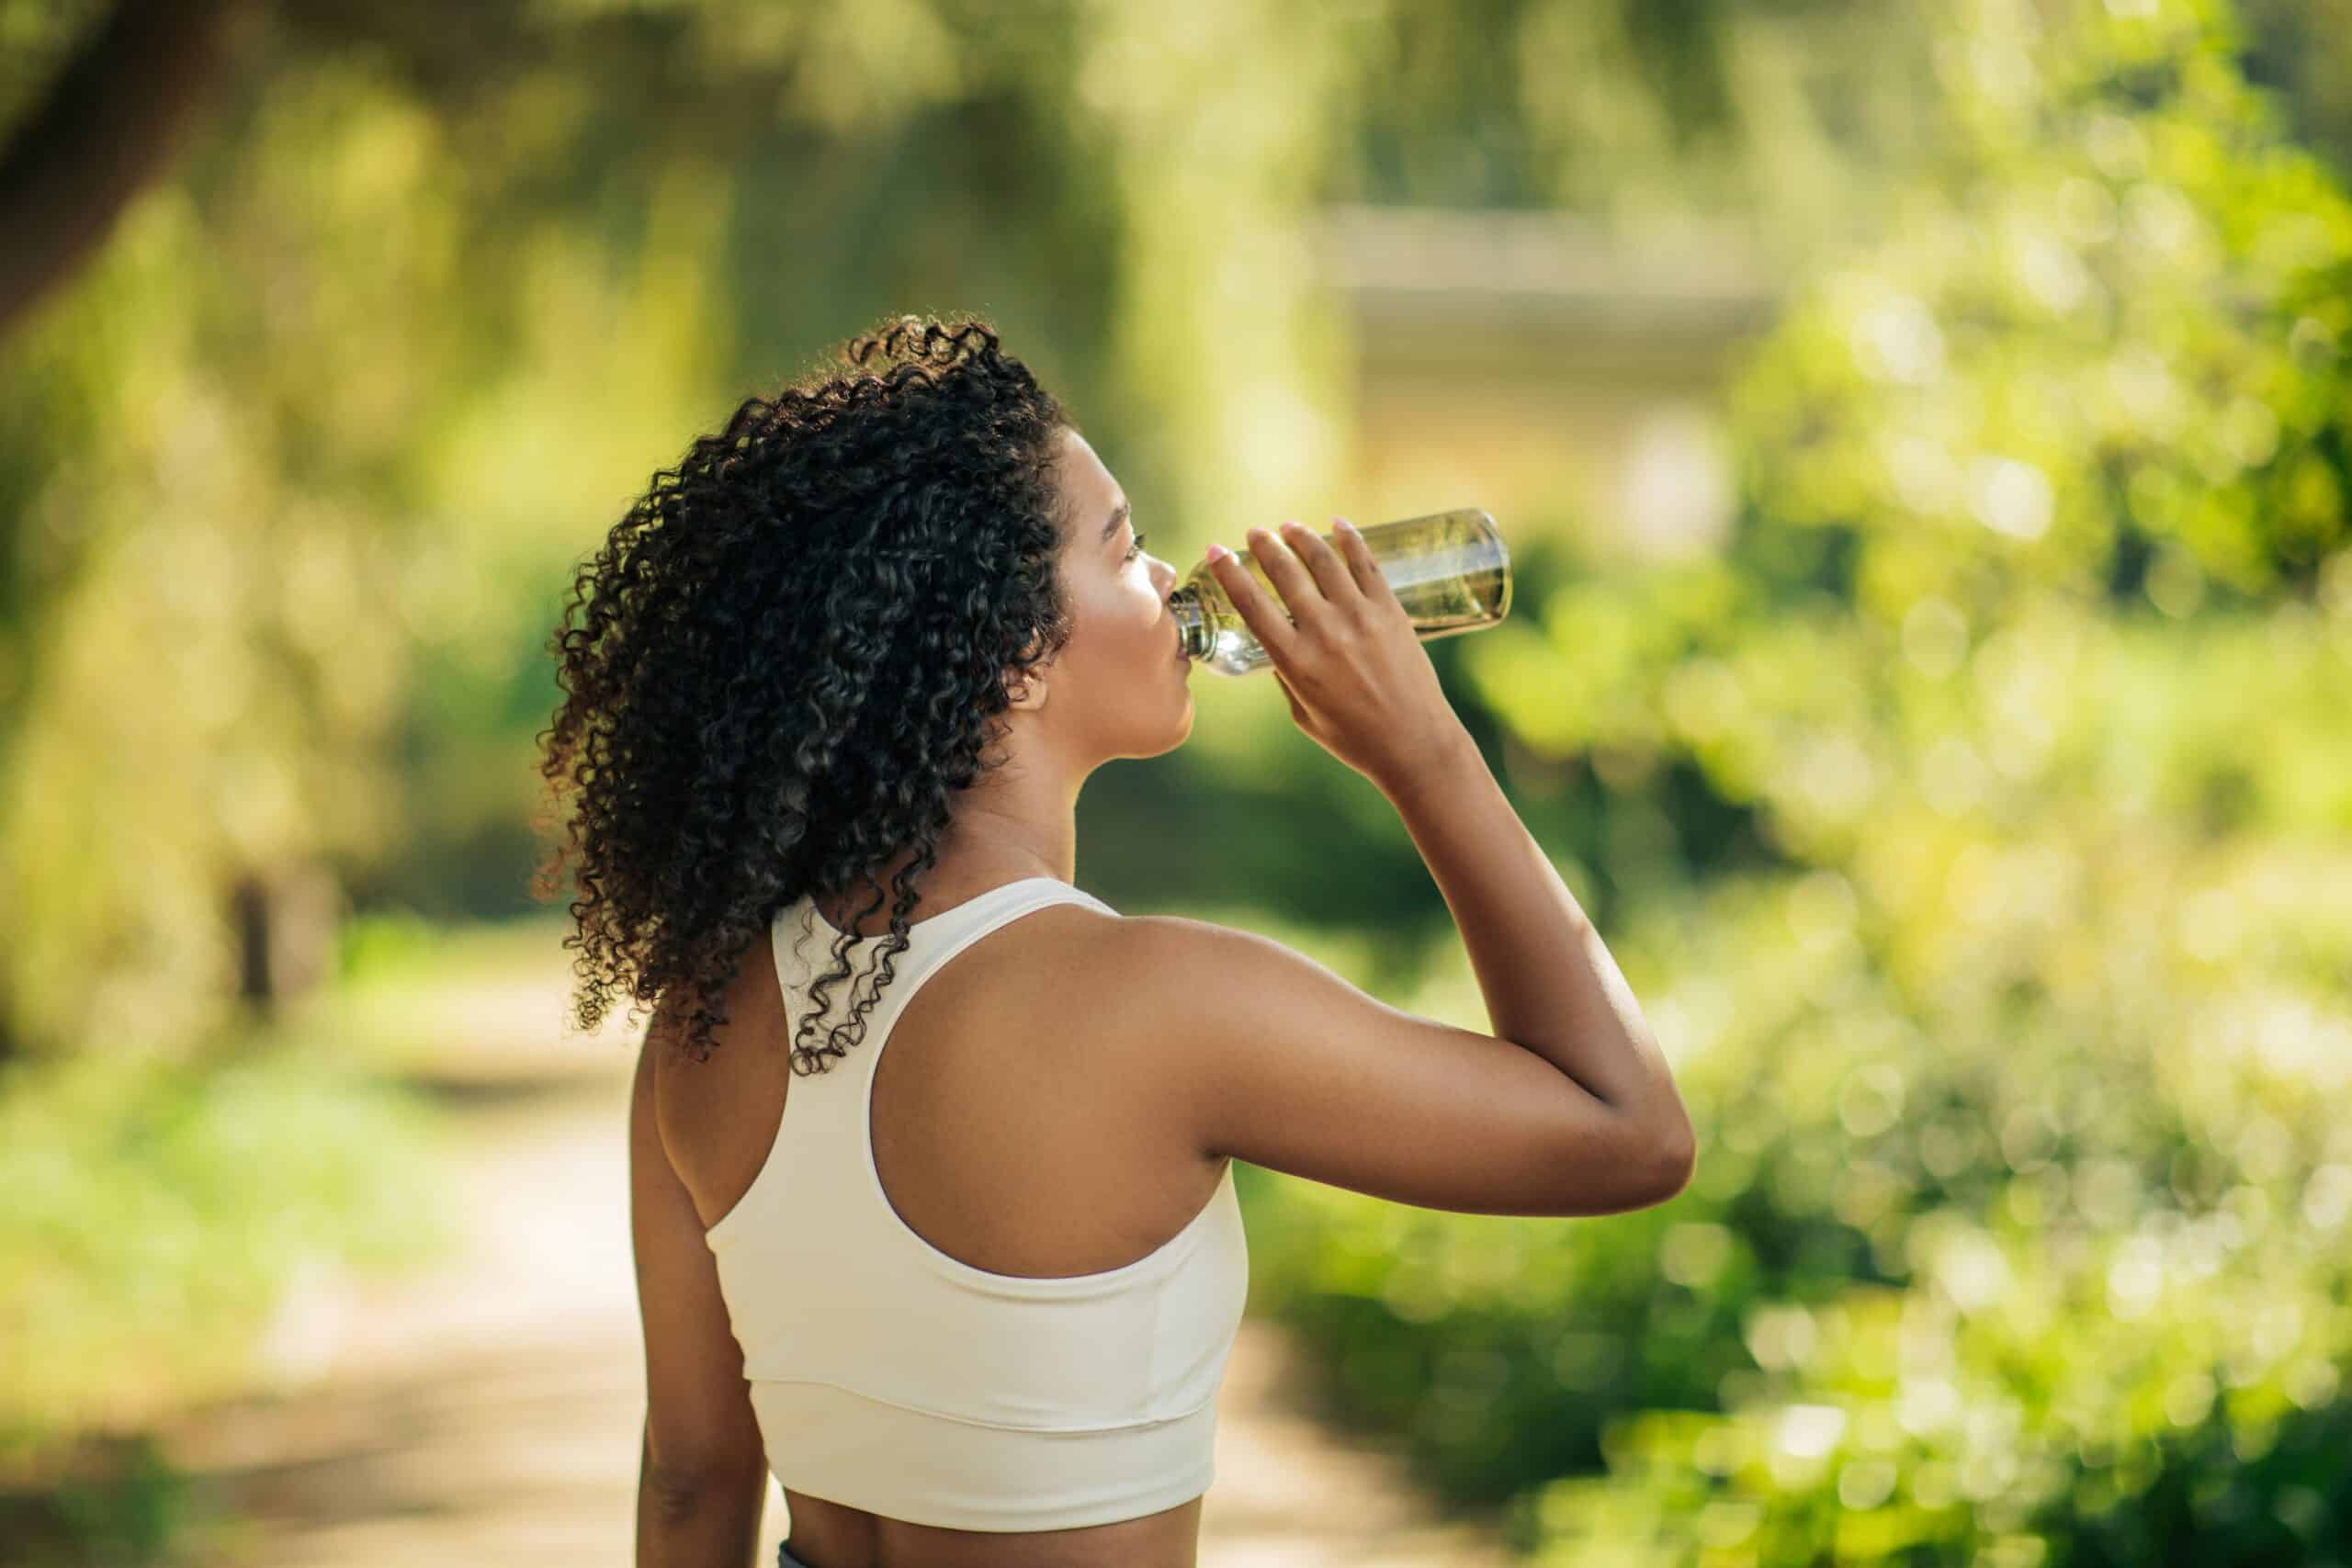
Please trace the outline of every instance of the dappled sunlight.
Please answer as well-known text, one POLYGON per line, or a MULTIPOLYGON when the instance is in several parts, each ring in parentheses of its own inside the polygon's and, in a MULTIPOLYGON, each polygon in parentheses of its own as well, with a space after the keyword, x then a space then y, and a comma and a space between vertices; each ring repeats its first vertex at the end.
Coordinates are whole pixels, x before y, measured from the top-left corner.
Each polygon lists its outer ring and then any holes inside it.
MULTIPOLYGON (((555 1515, 626 1500, 639 1457, 619 1111, 647 1018, 620 1005, 576 1032, 571 910, 526 886, 552 823, 532 763, 559 693, 547 644, 572 570, 694 438, 853 332, 899 311, 979 312, 1068 403, 1177 572, 1253 525, 1490 509, 1512 552, 1511 615, 1428 649, 1448 695, 1637 995, 1701 1136, 1689 1187, 1649 1209, 1573 1221, 1439 1213, 1244 1167, 1252 1339, 1202 1562, 1524 1560, 1555 1567, 2324 1562, 2352 1552, 2352 1502, 2326 1486, 2352 1438, 2352 78, 2337 0, 1795 0, 1785 6, 1127 5, 1075 0, 1007 8, 554 0, 417 22, 395 6, 267 16, 118 211, 86 166, 12 220, 59 281, 0 298, 0 1529, 157 1562, 191 1517, 166 1468, 95 1458, 101 1506, 52 1481, 79 1434, 156 1429, 192 1404, 272 1388, 293 1404, 218 1406, 186 1450, 298 1542, 433 1516, 458 1554, 494 1539, 626 1541, 555 1515), (269 1443, 316 1440, 339 1399, 423 1434, 398 1454, 336 1446, 302 1487, 275 1495, 269 1443), (542 1382, 524 1348, 560 1318, 601 1371, 542 1382), (548 1497, 494 1500, 538 1433, 551 1440, 548 1497)), ((1445 904, 1388 803, 1298 732, 1272 684, 1195 675, 1196 726, 1174 754, 1103 771, 1080 809, 1083 881, 1114 908, 1247 926, 1421 1016, 1485 1032, 1487 1004, 1445 904)), ((110 6, 0 0, 0 127, 19 128, 110 6)))

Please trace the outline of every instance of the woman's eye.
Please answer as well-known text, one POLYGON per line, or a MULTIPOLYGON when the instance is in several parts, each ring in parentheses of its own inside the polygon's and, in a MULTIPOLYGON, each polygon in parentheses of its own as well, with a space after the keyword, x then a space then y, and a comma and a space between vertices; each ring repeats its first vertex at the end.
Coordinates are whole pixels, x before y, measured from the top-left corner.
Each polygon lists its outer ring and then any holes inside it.
POLYGON ((1147 535, 1138 531, 1135 536, 1129 550, 1124 559, 1131 561, 1141 554, 1147 535))

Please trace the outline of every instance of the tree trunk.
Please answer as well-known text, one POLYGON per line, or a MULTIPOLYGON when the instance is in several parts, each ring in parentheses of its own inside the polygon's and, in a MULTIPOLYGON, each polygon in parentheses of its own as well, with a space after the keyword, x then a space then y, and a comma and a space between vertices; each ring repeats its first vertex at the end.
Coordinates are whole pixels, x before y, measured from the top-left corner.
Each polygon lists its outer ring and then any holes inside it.
POLYGON ((304 862, 242 875, 230 889, 232 917, 238 935, 240 998, 262 1019, 275 1017, 284 1003, 333 979, 335 947, 345 903, 339 884, 322 865, 304 862))
POLYGON ((0 157, 0 329, 1 338, 47 290, 65 280, 97 249, 123 206, 166 166, 234 50, 234 32, 251 0, 121 0, 60 73, 44 101, 21 125, 0 157))

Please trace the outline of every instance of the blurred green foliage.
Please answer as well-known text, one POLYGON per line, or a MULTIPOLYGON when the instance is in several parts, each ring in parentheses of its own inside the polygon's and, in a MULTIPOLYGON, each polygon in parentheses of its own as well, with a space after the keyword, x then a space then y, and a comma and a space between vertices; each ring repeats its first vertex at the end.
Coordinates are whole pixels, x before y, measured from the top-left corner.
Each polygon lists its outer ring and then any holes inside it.
MULTIPOLYGON (((164 1351, 262 1303, 322 1215, 398 1138, 319 1089, 180 1078, 145 1055, 235 1034, 226 884, 252 866, 322 859, 361 908, 338 953, 356 999, 325 1040, 397 1059, 422 970, 449 962, 419 921, 516 913, 532 847, 533 738, 554 697, 542 647, 568 568, 691 433, 875 316, 909 308, 985 310, 1072 406, 1176 559, 1251 521, 1330 510, 1354 347, 1294 227, 1326 201, 1567 207, 1631 228, 1689 210, 1734 213, 1802 261, 1804 285, 1736 389, 1742 517, 1723 556, 1637 569, 1560 539, 1514 534, 1521 606, 1502 627, 1430 649, 1449 689, 1643 995, 1702 1132, 1693 1188, 1658 1211, 1566 1224, 1429 1213, 1248 1171, 1256 1306, 1313 1329, 1337 1412, 1395 1434, 1448 1496, 1501 1508, 1531 1553, 1557 1563, 2343 1562, 2352 1148, 2338 1114, 2352 1052, 2352 716, 2346 342, 2352 313, 2352 86, 2342 1, 2128 0, 1966 4, 1354 0, 1346 6, 561 1, 442 7, 284 5, 182 167, 133 205, 87 271, 0 348, 0 1050, 92 1058, 90 1076, 0 1081, 0 1272, 19 1280, 6 1388, 62 1420, 154 1369, 89 1370, 128 1335, 164 1351)), ((1297 737, 1262 689, 1210 682, 1184 753, 1089 785, 1087 881, 1125 908, 1226 908, 1426 1014, 1479 1027, 1484 1008, 1437 897, 1384 803, 1297 737)), ((0 127, 101 6, 0 0, 0 127)))
POLYGON ((2328 1562, 2352 1558, 2342 1453, 2352 1421, 2352 1130, 2340 1112, 2352 1081, 2352 562, 2345 508, 2352 446, 2352 203, 2237 78, 2221 11, 2170 0, 2038 9, 1984 0, 1957 13, 1939 50, 1951 133, 1873 244, 1826 259, 1739 382, 1742 528, 1720 558, 1574 578, 1464 651, 1473 682, 1524 748, 1594 773, 1634 832, 1591 835, 1614 898, 1610 939, 1676 1064, 1702 1146, 1693 1187, 1660 1210, 1568 1225, 1421 1213, 1301 1183, 1261 1181, 1252 1215, 1259 1298, 1328 1358, 1333 1409, 1399 1434, 1425 1473, 1460 1501, 1499 1506, 1534 1560, 1555 1563, 2328 1562), (1749 806, 1778 867, 1713 875, 1664 783, 1694 772, 1720 800, 1749 806))
POLYGON ((441 1190, 436 1126, 416 1097, 357 1077, 308 1042, 287 1042, 232 1064, 171 1062, 96 1052, 62 1062, 0 1066, 0 1275, 9 1285, 0 1303, 0 1472, 11 1477, 75 1427, 130 1430, 184 1402, 238 1391, 251 1380, 253 1344, 289 1287, 309 1271, 333 1267, 379 1274, 413 1266, 447 1243, 450 1194, 441 1190))
MULTIPOLYGON (((448 9, 287 0, 260 7, 264 25, 180 164, 126 209, 95 260, 0 346, 0 904, 40 913, 0 955, 0 1055, 119 1037, 185 1044, 237 1023, 230 885, 288 863, 328 864, 359 909, 401 904, 435 919, 518 914, 533 851, 533 738, 556 699, 541 644, 571 563, 690 434, 862 324, 909 307, 985 310, 1070 404, 1175 558, 1255 520, 1331 509, 1353 353, 1349 324, 1296 229, 1329 201, 1577 206, 1633 223, 1704 207, 1807 234, 1839 222, 1913 141, 1930 82, 1909 8, 1817 0, 1773 8, 1487 0, 1474 12, 1408 0, 1293 9, 1227 0, 1170 9, 1080 0, 1003 7, 931 0, 846 10, 808 1, 498 3, 448 9)), ((1140 824, 1248 778, 1295 805, 1272 838, 1305 843, 1352 786, 1290 740, 1280 708, 1211 692, 1192 753, 1136 789, 1107 782, 1088 805, 1091 840, 1141 844, 1140 824)), ((0 128, 14 126, 107 9, 98 0, 0 0, 0 128)), ((1106 858, 1101 886, 1127 902, 1201 897, 1250 876, 1249 845, 1216 863, 1175 867, 1106 858)), ((1421 886, 1408 849, 1376 863, 1387 886, 1421 886)))

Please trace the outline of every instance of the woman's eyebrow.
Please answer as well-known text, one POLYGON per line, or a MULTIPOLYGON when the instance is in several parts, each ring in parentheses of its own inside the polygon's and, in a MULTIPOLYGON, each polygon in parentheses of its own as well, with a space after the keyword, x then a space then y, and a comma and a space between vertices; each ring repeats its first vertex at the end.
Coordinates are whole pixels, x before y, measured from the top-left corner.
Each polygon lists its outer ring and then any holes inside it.
POLYGON ((1098 543, 1108 542, 1120 525, 1130 513, 1130 503, 1124 500, 1111 514, 1098 543))

